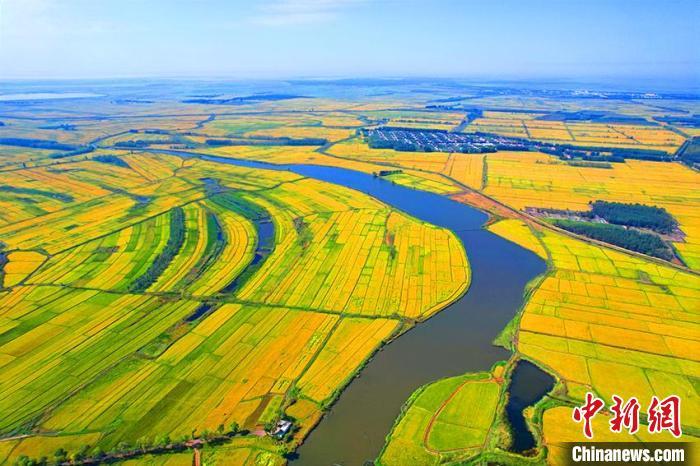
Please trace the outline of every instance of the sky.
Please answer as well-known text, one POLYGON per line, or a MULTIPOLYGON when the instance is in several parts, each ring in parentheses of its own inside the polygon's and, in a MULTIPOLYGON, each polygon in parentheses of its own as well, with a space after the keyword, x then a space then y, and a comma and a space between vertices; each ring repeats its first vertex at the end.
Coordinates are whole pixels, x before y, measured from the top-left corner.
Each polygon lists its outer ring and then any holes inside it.
POLYGON ((251 78, 421 76, 503 79, 621 77, 700 80, 700 34, 696 23, 700 17, 700 0, 217 0, 0 0, 0 79, 106 78, 121 77, 212 77, 235 79, 251 78))

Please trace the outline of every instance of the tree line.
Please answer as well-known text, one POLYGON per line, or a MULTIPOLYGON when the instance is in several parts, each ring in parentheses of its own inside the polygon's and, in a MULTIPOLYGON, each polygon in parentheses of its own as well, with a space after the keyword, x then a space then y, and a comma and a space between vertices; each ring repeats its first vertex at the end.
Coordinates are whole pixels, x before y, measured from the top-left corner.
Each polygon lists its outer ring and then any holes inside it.
POLYGON ((568 231, 594 239, 618 246, 622 248, 667 260, 671 260, 674 256, 670 247, 656 235, 626 228, 618 225, 583 222, 557 219, 554 224, 568 231))
POLYGON ((663 208, 652 206, 643 205, 638 203, 632 204, 602 201, 592 202, 591 207, 590 215, 602 218, 613 224, 645 228, 666 234, 673 232, 677 225, 674 217, 663 208))

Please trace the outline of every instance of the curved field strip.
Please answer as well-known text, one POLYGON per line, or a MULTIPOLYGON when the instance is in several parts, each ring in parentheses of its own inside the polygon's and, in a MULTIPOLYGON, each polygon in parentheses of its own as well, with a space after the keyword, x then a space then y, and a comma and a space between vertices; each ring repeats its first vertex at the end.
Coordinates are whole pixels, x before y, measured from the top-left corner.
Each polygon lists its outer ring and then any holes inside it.
MULTIPOLYGON (((398 317, 423 319, 466 288, 470 276, 463 247, 452 233, 391 210, 373 198, 357 192, 283 172, 243 169, 188 159, 169 176, 7 228, 8 246, 34 244, 53 254, 31 277, 32 286, 17 285, 0 293, 0 432, 5 436, 27 431, 31 437, 14 442, 29 456, 51 455, 58 446, 41 441, 46 433, 58 433, 68 449, 83 441, 107 451, 122 443, 170 436, 172 440, 235 423, 254 431, 286 412, 299 414, 296 442, 319 420, 323 409, 379 346, 403 327, 398 317), (275 249, 233 297, 245 303, 213 305, 187 300, 187 296, 218 296, 251 260, 257 243, 250 213, 234 200, 239 198, 268 212, 275 226, 275 249), (132 283, 147 274, 148 291, 183 293, 159 296, 128 293, 132 283), (182 241, 173 241, 173 209, 181 209, 182 241)), ((230 445, 245 462, 280 460, 282 449, 269 438, 236 437, 230 445)), ((128 155, 131 169, 149 155, 128 155)), ((91 162, 83 167, 97 173, 101 163, 91 162)))
POLYGON ((217 232, 214 236, 212 229, 208 229, 208 243, 212 245, 211 250, 217 250, 202 265, 195 264, 192 270, 196 275, 196 279, 187 287, 187 291, 196 296, 208 295, 219 292, 235 278, 252 259, 255 247, 256 237, 254 229, 250 221, 228 208, 223 201, 207 201, 205 204, 206 208, 211 209, 217 232))
POLYGON ((378 466, 396 466, 408 464, 432 465, 443 464, 461 464, 480 452, 485 443, 499 403, 502 387, 489 373, 477 373, 444 379, 421 387, 408 400, 395 424, 377 461, 378 466))
POLYGON ((185 234, 182 248, 174 258, 169 267, 163 272, 155 283, 149 287, 148 291, 155 292, 175 291, 192 269, 203 254, 207 244, 207 219, 206 212, 201 203, 192 203, 183 207, 183 211, 185 216, 185 234))
MULTIPOLYGON (((60 210, 23 219, 7 225, 0 225, 0 236, 9 249, 43 249, 52 255, 103 236, 107 233, 127 227, 149 218, 166 212, 171 209, 206 197, 205 187, 202 178, 216 178, 225 187, 246 191, 273 187, 281 182, 299 179, 298 175, 282 172, 265 172, 263 176, 256 170, 196 160, 182 161, 179 157, 163 156, 156 158, 150 154, 133 154, 129 156, 130 166, 135 166, 134 158, 145 159, 154 164, 181 167, 176 176, 157 181, 126 191, 113 186, 113 191, 106 191, 107 195, 97 198, 91 194, 86 202, 69 204, 60 210)), ((73 191, 74 179, 66 187, 66 193, 72 195, 82 189, 79 183, 73 191)), ((107 164, 90 163, 91 170, 95 170, 107 164)))
MULTIPOLYGON (((321 182, 306 181, 282 186, 266 193, 266 197, 274 199, 275 206, 269 208, 277 225, 285 222, 287 226, 280 226, 280 231, 293 231, 277 244, 275 250, 260 270, 236 295, 247 301, 375 316, 402 316, 419 319, 429 316, 443 303, 462 291, 468 281, 468 268, 461 243, 451 232, 425 224, 400 213, 380 208, 334 211, 342 206, 337 195, 348 196, 348 203, 356 203, 366 197, 347 190, 336 189, 336 197, 324 196, 308 189, 313 185, 324 186, 321 182), (304 217, 289 218, 288 212, 305 214, 310 207, 326 212, 304 217), (346 267, 334 267, 337 263, 350 264, 346 267), (285 215, 278 209, 284 205, 285 215)), ((373 200, 368 206, 377 206, 373 200)))
POLYGON ((127 154, 122 157, 132 170, 148 181, 154 181, 170 177, 174 175, 176 170, 182 165, 182 161, 175 158, 158 154, 148 154, 148 158, 141 155, 127 154))
POLYGON ((34 168, 36 169, 0 173, 0 225, 9 225, 49 213, 58 211, 79 202, 84 202, 94 197, 109 194, 109 191, 77 179, 67 174, 45 168, 34 168))
POLYGON ((144 282, 150 291, 170 291, 185 290, 189 293, 199 296, 211 294, 219 291, 235 278, 252 257, 255 235, 251 224, 241 216, 217 203, 207 202, 188 205, 186 212, 183 243, 175 246, 176 255, 162 269, 154 270, 152 264, 162 259, 167 244, 174 234, 171 230, 173 211, 70 250, 51 258, 43 269, 31 282, 38 284, 61 284, 89 288, 123 291, 130 290, 147 275, 152 276, 149 281, 144 282))
POLYGON ((471 380, 462 385, 446 402, 436 413, 424 438, 424 443, 426 447, 434 451, 443 452, 457 451, 483 447, 489 429, 494 420, 501 391, 500 385, 491 379, 481 381, 471 380))
POLYGON ((170 214, 165 214, 127 228, 98 240, 92 241, 52 257, 31 281, 36 284, 58 284, 89 288, 125 291, 134 281, 147 272, 153 262, 164 249, 170 234, 170 214))

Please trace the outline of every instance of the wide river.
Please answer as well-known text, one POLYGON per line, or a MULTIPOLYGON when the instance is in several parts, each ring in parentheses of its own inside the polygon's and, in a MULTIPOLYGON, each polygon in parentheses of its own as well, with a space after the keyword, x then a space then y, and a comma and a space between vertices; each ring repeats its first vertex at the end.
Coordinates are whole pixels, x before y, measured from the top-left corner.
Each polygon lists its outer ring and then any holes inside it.
MULTIPOLYGON (((425 384, 446 377, 487 370, 496 362, 510 358, 510 352, 492 344, 493 340, 514 316, 522 304, 525 284, 545 271, 547 265, 538 256, 482 228, 488 217, 481 211, 443 196, 400 186, 368 174, 335 167, 308 165, 274 165, 217 157, 201 156, 206 160, 265 169, 288 170, 301 175, 348 187, 366 193, 387 204, 424 221, 452 230, 464 244, 472 272, 470 288, 463 296, 428 320, 418 325, 381 349, 342 393, 337 401, 299 449, 294 466, 324 466, 328 465, 361 466, 376 459, 404 403, 415 390, 425 384)), ((520 387, 538 392, 548 379, 541 377, 520 378, 520 385, 530 381, 538 387, 520 387)), ((516 430, 515 435, 529 435, 528 431, 516 430)))

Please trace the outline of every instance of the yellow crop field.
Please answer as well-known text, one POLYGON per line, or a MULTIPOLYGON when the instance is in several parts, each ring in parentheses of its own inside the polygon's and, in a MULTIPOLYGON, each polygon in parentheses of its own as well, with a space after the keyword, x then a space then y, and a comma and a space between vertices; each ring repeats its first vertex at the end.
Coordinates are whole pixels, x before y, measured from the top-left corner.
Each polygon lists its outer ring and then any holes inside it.
POLYGON ((673 243, 688 266, 695 269, 700 268, 700 174, 680 164, 631 160, 621 163, 614 163, 610 169, 573 166, 562 163, 554 157, 545 154, 528 152, 501 152, 487 156, 488 180, 483 192, 514 208, 536 207, 580 210, 588 210, 590 201, 603 200, 630 203, 642 203, 647 205, 663 207, 677 219, 685 236, 684 241, 673 243))
POLYGON ((246 133, 247 136, 285 137, 292 138, 318 138, 325 139, 332 142, 344 139, 352 136, 356 131, 352 129, 336 128, 331 128, 320 126, 284 126, 282 127, 272 128, 256 130, 246 133))
MULTIPOLYGON (((241 299, 269 304, 306 307, 376 316, 394 316, 398 314, 415 319, 423 319, 435 312, 441 305, 459 295, 468 279, 468 269, 460 243, 453 233, 424 224, 404 215, 377 206, 364 205, 362 210, 347 210, 335 199, 321 197, 316 190, 317 183, 298 182, 274 189, 268 193, 276 202, 288 204, 278 218, 286 223, 285 231, 297 233, 287 235, 256 276, 238 293, 241 299), (323 201, 328 207, 326 213, 308 217, 302 207, 323 201), (329 269, 330 265, 338 261, 350 265, 341 269, 329 269), (296 225, 289 214, 305 216, 296 225), (297 266, 293 274, 288 271, 292 262, 297 266), (306 241, 299 239, 300 234, 309 237, 306 241)), ((349 191, 337 190, 338 194, 352 195, 349 191)), ((271 204, 268 209, 274 214, 275 210, 271 204)))
POLYGON ((485 155, 481 154, 471 154, 451 153, 442 172, 442 173, 471 188, 478 189, 482 189, 484 178, 485 155))
POLYGON ((505 219, 488 225, 488 230, 513 242, 533 252, 545 260, 547 259, 547 252, 544 247, 534 234, 530 227, 521 220, 515 219, 505 219))
POLYGON ((486 373, 476 373, 440 380, 420 388, 411 396, 395 424, 377 461, 377 465, 386 466, 412 464, 428 465, 447 464, 461 464, 483 450, 499 404, 502 388, 499 382, 486 373))
MULTIPOLYGON (((420 80, 289 80, 279 85, 193 80, 171 88, 170 82, 90 85, 97 97, 7 101, 3 91, 0 130, 0 464, 35 465, 40 457, 109 457, 104 461, 153 466, 206 465, 283 466, 298 448, 303 463, 307 436, 327 414, 331 430, 340 427, 338 461, 310 460, 306 463, 353 463, 372 459, 352 435, 357 418, 336 422, 348 412, 371 424, 371 445, 388 433, 376 465, 558 464, 564 441, 581 439, 581 426, 571 422, 571 409, 589 391, 610 403, 613 394, 638 397, 644 407, 652 396, 679 395, 683 401, 683 439, 696 442, 700 426, 697 381, 700 377, 700 180, 691 157, 669 156, 669 162, 599 160, 594 147, 605 147, 603 158, 624 147, 675 154, 691 133, 699 103, 667 95, 621 98, 616 93, 586 94, 513 88, 420 80), (527 208, 587 210, 596 199, 665 208, 679 223, 659 234, 678 252, 671 263, 586 240, 535 216, 578 218, 573 214, 531 211, 527 208), (534 440, 525 454, 516 453, 519 438, 512 370, 527 360, 557 379, 552 392, 522 412, 534 440), (404 350, 410 376, 384 369, 404 350), (497 134, 550 144, 513 143, 474 132, 497 134), (538 147, 558 155, 505 151, 506 147, 538 147), (472 291, 443 318, 436 314, 461 298, 471 284, 472 291), (405 402, 390 432, 386 421, 405 402), (404 401, 396 397, 431 379, 404 401), (488 213, 488 217, 445 199, 449 198, 488 213), (396 339, 420 325, 405 345, 396 339), (533 253, 527 253, 490 235, 494 233, 533 253), (474 270, 470 266, 463 241, 474 253, 474 270), (472 367, 479 372, 458 375, 460 367, 472 367), (440 194, 427 196, 391 185, 440 194), (289 432, 274 433, 288 421, 289 432)), ((603 440, 627 438, 609 436, 603 413, 594 426, 603 440)), ((328 434, 323 423, 308 442, 328 434)), ((628 157, 655 155, 651 152, 626 151, 628 157)), ((669 439, 641 434, 631 440, 669 439)))
MULTIPOLYGON (((457 297, 469 283, 469 269, 464 249, 453 233, 419 221, 355 191, 281 171, 267 171, 165 155, 99 150, 88 158, 51 168, 4 173, 10 186, 45 177, 52 190, 49 194, 31 184, 20 196, 46 200, 48 208, 39 213, 26 210, 15 220, 1 226, 6 262, 3 267, 5 289, 0 295, 0 390, 1 432, 15 432, 31 424, 28 437, 13 441, 11 450, 0 450, 12 462, 21 455, 36 457, 52 454, 59 447, 75 452, 86 445, 106 451, 125 444, 153 443, 164 436, 177 440, 235 424, 254 431, 288 412, 298 415, 299 441, 320 418, 323 409, 379 346, 411 325, 401 319, 423 320, 457 297), (262 245, 257 224, 264 216, 273 228, 267 255, 253 261, 262 245), (56 199, 52 180, 69 199, 56 199), (45 432, 61 432, 47 442, 45 432), (240 286, 231 286, 243 275, 240 286)), ((215 464, 234 451, 242 464, 281 463, 280 447, 272 439, 245 435, 204 457, 215 464)), ((169 455, 166 459, 144 456, 144 464, 179 464, 191 455, 169 455)), ((327 156, 296 147, 302 157, 327 156)), ((251 157, 261 154, 258 147, 246 149, 251 157)), ((273 148, 271 157, 280 157, 280 148, 273 148)))
POLYGON ((0 144, 0 172, 16 169, 22 167, 32 167, 37 165, 47 163, 54 151, 47 149, 43 149, 22 147, 8 146, 0 144))
POLYGON ((43 254, 33 251, 15 251, 7 254, 6 257, 7 262, 3 268, 3 280, 0 284, 5 287, 11 287, 16 285, 24 280, 37 269, 42 265, 46 258, 43 254))
POLYGON ((450 154, 438 152, 429 153, 413 152, 403 152, 390 149, 370 149, 367 144, 358 139, 353 139, 334 145, 329 151, 330 154, 369 162, 382 163, 389 163, 395 166, 411 169, 417 169, 439 173, 443 170, 450 154))
POLYGON ((535 119, 543 114, 529 113, 491 112, 486 110, 483 116, 474 120, 465 128, 465 132, 478 131, 499 134, 504 136, 526 138, 544 141, 584 146, 596 146, 618 148, 643 148, 660 150, 672 153, 683 144, 685 138, 669 129, 662 126, 622 124, 612 124, 554 121, 535 119))
POLYGON ((488 119, 495 119, 518 120, 529 120, 534 119, 545 114, 541 113, 519 112, 497 111, 483 111, 483 118, 488 119))
POLYGON ((637 396, 642 404, 648 403, 652 395, 663 398, 676 393, 686 402, 683 423, 687 428, 694 429, 700 425, 700 412, 696 408, 698 399, 691 381, 700 374, 700 363, 696 355, 700 344, 700 330, 694 316, 700 306, 700 282, 695 275, 567 237, 544 229, 539 235, 543 245, 551 254, 552 270, 532 295, 525 307, 520 323, 517 347, 519 351, 560 375, 565 382, 571 397, 579 400, 585 390, 593 390, 609 402, 614 393, 625 398, 637 396))
POLYGON ((329 399, 335 390, 344 384, 345 380, 371 353, 374 348, 393 334, 398 328, 398 321, 386 319, 374 319, 346 318, 341 321, 312 364, 298 383, 301 393, 317 402, 323 402, 329 399))

